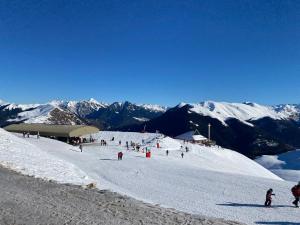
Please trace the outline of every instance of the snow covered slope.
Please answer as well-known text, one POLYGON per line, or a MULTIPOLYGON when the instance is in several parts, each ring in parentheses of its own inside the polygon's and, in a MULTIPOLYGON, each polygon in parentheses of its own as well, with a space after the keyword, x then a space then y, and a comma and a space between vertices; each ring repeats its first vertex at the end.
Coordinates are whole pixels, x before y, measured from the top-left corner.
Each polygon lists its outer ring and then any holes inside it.
MULTIPOLYGON (((211 148, 190 144, 186 146, 181 142, 159 134, 108 132, 101 132, 95 136, 98 140, 105 139, 109 145, 104 147, 97 144, 85 145, 82 152, 78 152, 78 148, 72 147, 64 143, 45 138, 37 139, 33 137, 20 140, 32 145, 37 153, 42 151, 49 157, 58 158, 68 165, 72 164, 82 171, 102 189, 108 189, 131 196, 144 201, 193 213, 239 221, 249 224, 275 224, 292 223, 296 224, 299 220, 299 210, 291 207, 290 187, 294 184, 282 180, 258 164, 236 152, 216 147, 211 148), (143 149, 150 148, 153 156, 149 159, 145 158, 145 154, 142 150, 138 152, 126 149, 125 145, 126 141, 140 142, 144 141, 143 149), (271 187, 275 190, 276 196, 273 209, 262 207, 266 190, 271 187), (124 156, 122 161, 116 160, 118 151, 123 151, 124 156), (157 141, 162 146, 158 150, 155 146, 157 141), (169 156, 166 156, 166 150, 169 150, 169 156), (184 159, 180 157, 183 150, 184 159), (187 146, 190 152, 184 151, 187 146), (116 141, 109 141, 114 137, 116 141), (122 145, 117 144, 122 140, 122 145)), ((24 163, 24 167, 32 168, 32 163, 25 163, 31 160, 27 158, 24 163)), ((49 176, 55 177, 57 172, 49 170, 49 176)), ((65 174, 67 180, 73 174, 65 174)), ((14 151, 14 155, 19 155, 18 151, 14 151)), ((40 163, 38 167, 44 167, 40 163)), ((8 156, 7 160, 11 160, 8 156)))
MULTIPOLYGON (((206 101, 198 104, 187 104, 191 107, 190 111, 195 112, 202 115, 217 119, 227 126, 226 120, 233 118, 237 119, 246 124, 252 126, 251 120, 257 120, 265 117, 269 117, 273 119, 280 120, 291 118, 295 118, 298 113, 300 112, 300 108, 295 105, 289 105, 273 106, 275 107, 269 106, 265 106, 254 103, 232 103, 222 102, 206 101)), ((186 105, 185 103, 178 104, 178 107, 182 107, 186 105)))
MULTIPOLYGON (((14 135, 7 132, 0 128, 0 164, 8 168, 15 170, 24 174, 32 175, 33 176, 51 180, 55 180, 59 182, 81 184, 91 181, 84 172, 71 163, 63 160, 58 157, 49 154, 37 146, 27 141, 27 139, 17 137, 14 135)), ((68 145, 66 148, 74 151, 78 151, 78 149, 75 149, 68 145)))
POLYGON ((280 177, 286 180, 297 182, 300 181, 300 150, 294 150, 296 151, 292 151, 278 155, 270 156, 272 155, 265 155, 258 158, 255 161, 279 176, 280 177))

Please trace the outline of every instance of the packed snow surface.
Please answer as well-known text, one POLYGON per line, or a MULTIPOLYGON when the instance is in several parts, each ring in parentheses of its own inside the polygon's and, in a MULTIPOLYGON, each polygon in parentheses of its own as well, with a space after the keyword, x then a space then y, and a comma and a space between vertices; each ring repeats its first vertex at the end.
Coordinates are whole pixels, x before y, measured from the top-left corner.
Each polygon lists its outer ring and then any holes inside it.
POLYGON ((296 151, 292 151, 278 155, 273 156, 267 155, 262 156, 256 159, 255 161, 279 176, 285 180, 293 181, 297 182, 300 181, 300 150, 294 150, 296 151))
POLYGON ((5 142, 5 147, 1 148, 1 154, 6 151, 8 145, 12 152, 0 161, 11 161, 16 157, 22 158, 20 162, 26 170, 33 170, 37 175, 41 171, 47 171, 52 178, 61 173, 60 169, 54 171, 46 166, 59 163, 55 159, 60 160, 68 165, 74 165, 76 169, 72 169, 72 173, 65 174, 66 183, 71 175, 75 181, 82 181, 82 175, 86 174, 88 182, 94 181, 100 189, 108 189, 148 202, 192 213, 238 221, 250 224, 297 224, 299 220, 299 209, 291 207, 292 196, 290 190, 294 183, 284 181, 255 162, 236 152, 216 147, 206 147, 190 144, 185 145, 180 141, 158 134, 119 132, 100 132, 94 136, 98 142, 103 139, 107 141, 108 146, 102 146, 98 143, 83 145, 83 152, 78 151, 78 147, 71 147, 67 144, 50 139, 42 138, 20 138, 9 136, 0 142, 2 146, 5 142), (276 194, 273 208, 263 208, 265 193, 271 186, 276 194), (140 152, 126 149, 126 141, 131 142, 144 143, 140 152), (123 151, 124 155, 122 162, 117 160, 118 151, 123 151), (44 153, 39 164, 32 163, 31 158, 38 158, 44 153), (151 158, 145 158, 145 147, 151 150, 151 158), (27 150, 31 157, 23 158, 27 150), (22 146, 14 144, 21 141, 22 146), (166 155, 166 150, 169 150, 169 156, 166 155), (156 148, 158 142, 161 148, 156 148), (189 151, 184 151, 187 146, 189 151), (29 146, 25 150, 23 146, 29 146), (184 157, 180 157, 183 151, 184 157))
MULTIPOLYGON (((187 104, 191 107, 190 111, 206 116, 208 116, 217 119, 227 126, 226 120, 233 118, 237 119, 246 124, 252 126, 251 120, 255 120, 267 117, 280 120, 290 118, 294 113, 299 112, 299 108, 297 112, 296 106, 291 106, 279 107, 265 106, 254 103, 232 103, 222 102, 207 101, 197 104, 187 104)), ((178 104, 178 107, 182 107, 186 105, 185 103, 178 104)))
MULTIPOLYGON (((58 156, 53 155, 47 153, 46 148, 52 148, 52 146, 43 146, 43 150, 39 146, 33 143, 29 143, 34 140, 28 141, 23 138, 16 137, 16 136, 7 132, 0 128, 0 164, 4 166, 22 173, 34 176, 51 180, 55 180, 59 182, 68 183, 83 184, 89 181, 87 174, 82 171, 75 165, 69 162, 62 159, 58 156)), ((72 151, 78 151, 78 149, 71 146, 65 144, 65 150, 72 151)), ((43 139, 47 142, 49 140, 43 139)))

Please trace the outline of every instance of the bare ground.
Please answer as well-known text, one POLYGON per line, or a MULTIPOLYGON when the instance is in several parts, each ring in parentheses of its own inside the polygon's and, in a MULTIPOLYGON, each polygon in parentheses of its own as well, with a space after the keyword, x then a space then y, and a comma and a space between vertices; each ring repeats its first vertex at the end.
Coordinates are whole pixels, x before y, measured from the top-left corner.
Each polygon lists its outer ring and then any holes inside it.
POLYGON ((54 224, 61 225, 73 224, 88 225, 94 224, 117 225, 132 225, 161 224, 165 225, 178 224, 224 225, 238 225, 240 223, 191 215, 171 209, 166 209, 161 207, 148 204, 109 191, 89 190, 78 186, 62 184, 58 184, 54 182, 50 182, 19 174, 10 170, 6 169, 0 167, 0 225, 37 225, 41 224, 46 225, 54 224))

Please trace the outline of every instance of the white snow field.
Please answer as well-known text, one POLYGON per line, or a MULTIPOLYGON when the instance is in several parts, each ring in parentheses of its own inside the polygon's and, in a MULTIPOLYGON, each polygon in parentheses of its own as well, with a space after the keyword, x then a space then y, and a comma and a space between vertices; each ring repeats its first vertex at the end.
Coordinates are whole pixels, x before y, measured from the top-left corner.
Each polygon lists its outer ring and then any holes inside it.
MULTIPOLYGON (((31 144, 27 139, 17 137, 14 135, 7 132, 0 128, 0 164, 4 166, 15 170, 24 174, 46 179, 49 180, 55 180, 59 182, 68 183, 80 184, 88 182, 87 175, 75 165, 64 160, 52 154, 48 154, 44 149, 35 144, 31 144)), ((71 146, 66 146, 65 150, 72 151, 78 151, 78 148, 75 149, 71 146)), ((49 140, 45 139, 43 140, 46 142, 49 140)))
POLYGON ((256 159, 255 161, 263 166, 268 169, 272 171, 272 172, 285 180, 297 182, 300 181, 300 150, 294 150, 296 151, 292 151, 278 155, 273 156, 267 155, 262 156, 256 159))
MULTIPOLYGON (((300 224, 300 210, 291 206, 292 198, 290 190, 295 183, 284 181, 266 169, 255 162, 234 151, 213 147, 212 148, 188 144, 189 152, 185 152, 183 143, 168 137, 164 137, 160 134, 109 132, 101 132, 96 135, 97 141, 104 139, 109 143, 106 147, 96 144, 84 146, 81 153, 78 148, 50 139, 42 138, 38 139, 34 137, 24 138, 17 134, 18 138, 3 132, 7 139, 1 139, 0 146, 6 143, 6 147, 0 148, 0 156, 9 148, 11 153, 5 158, 1 158, 1 161, 15 161, 16 155, 23 158, 20 162, 27 171, 35 170, 34 175, 38 175, 40 171, 49 171, 46 175, 52 178, 62 173, 66 168, 60 167, 53 169, 47 165, 51 164, 55 167, 60 164, 52 159, 64 162, 64 165, 71 165, 72 172, 65 174, 65 182, 78 183, 96 182, 99 189, 108 189, 148 202, 166 207, 173 208, 190 213, 239 221, 248 224, 300 224), (125 141, 142 142, 143 139, 145 143, 144 147, 151 148, 152 158, 145 158, 145 153, 125 149, 125 141), (268 188, 273 188, 275 193, 273 208, 263 208, 265 193, 268 188), (30 162, 31 158, 39 158, 41 154, 48 159, 42 158, 38 166, 30 162), (118 151, 123 151, 124 155, 122 162, 117 160, 118 151), (162 148, 158 149, 155 147, 158 140, 162 148), (24 152, 29 152, 30 157, 25 156, 24 152), (122 146, 117 145, 120 139, 122 142, 122 146), (170 156, 165 156, 168 148, 170 156), (184 152, 184 158, 179 155, 184 152), (15 142, 23 144, 18 146, 15 142), (114 137, 115 141, 109 141, 114 137)), ((63 182, 60 178, 56 180, 63 182)))

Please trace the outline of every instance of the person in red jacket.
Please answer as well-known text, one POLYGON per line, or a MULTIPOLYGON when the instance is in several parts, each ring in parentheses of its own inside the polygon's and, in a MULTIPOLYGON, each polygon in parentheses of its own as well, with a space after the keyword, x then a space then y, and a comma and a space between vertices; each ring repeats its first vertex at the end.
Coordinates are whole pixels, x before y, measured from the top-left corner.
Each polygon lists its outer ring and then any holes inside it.
POLYGON ((299 205, 298 205, 300 198, 300 181, 297 186, 296 184, 292 189, 291 188, 292 193, 295 198, 295 202, 294 200, 293 203, 298 209, 299 207, 299 205))
POLYGON ((273 193, 273 189, 269 189, 266 194, 266 197, 265 206, 270 207, 272 202, 272 196, 276 195, 274 194, 273 193))
POLYGON ((118 154, 118 160, 122 160, 123 154, 124 153, 120 152, 118 154))

